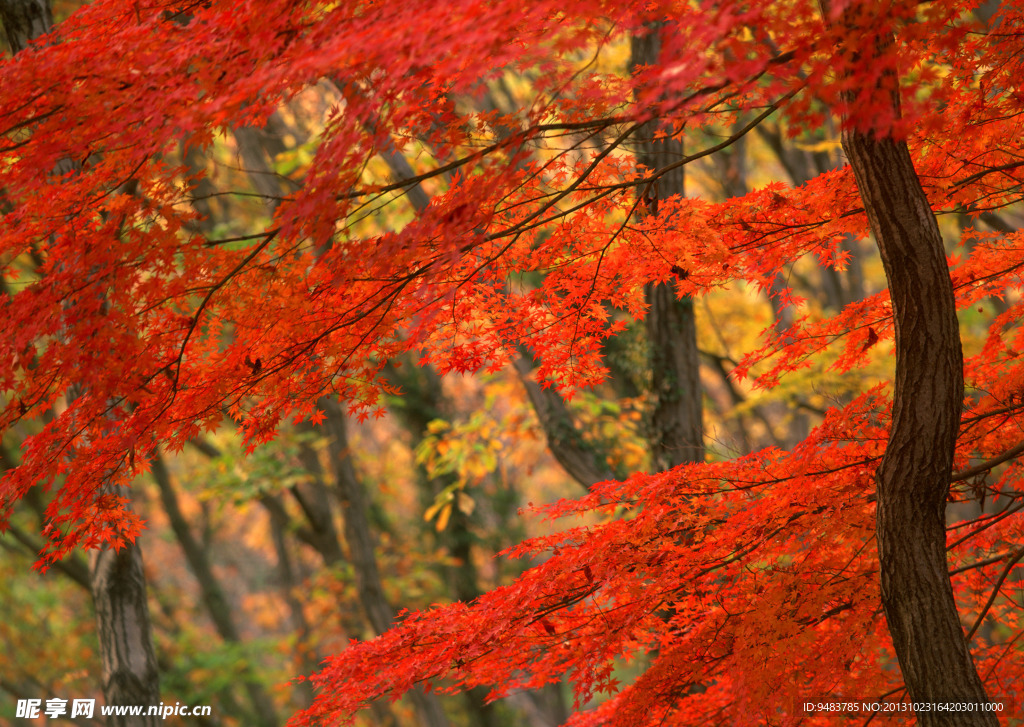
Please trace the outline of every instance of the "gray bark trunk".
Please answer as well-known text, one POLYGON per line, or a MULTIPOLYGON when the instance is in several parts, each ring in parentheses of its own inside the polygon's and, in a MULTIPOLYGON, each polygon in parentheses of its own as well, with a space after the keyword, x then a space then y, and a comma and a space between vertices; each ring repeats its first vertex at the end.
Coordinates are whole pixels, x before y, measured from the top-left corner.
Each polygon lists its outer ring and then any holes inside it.
MULTIPOLYGON (((961 347, 954 295, 939 228, 918 178, 906 142, 846 128, 842 138, 881 256, 890 289, 895 323, 896 373, 891 429, 887 449, 877 473, 877 531, 883 607, 906 685, 913 703, 983 703, 989 701, 971 657, 955 605, 946 558, 945 508, 964 394, 961 347)), ((922 727, 999 724, 992 712, 951 712, 930 710, 916 714, 922 727)), ((899 119, 898 80, 892 73, 883 74, 876 87, 879 103, 889 104, 899 119)), ((840 20, 851 34, 869 33, 846 12, 840 20)), ((878 36, 876 50, 879 54, 892 44, 892 38, 878 36)), ((823 15, 828 18, 828 0, 823 0, 823 15)))
MULTIPOLYGON (((218 633, 225 643, 241 644, 242 639, 233 616, 231 606, 214 572, 205 549, 193 535, 191 527, 181 509, 171 477, 162 456, 158 455, 153 462, 153 476, 158 486, 163 507, 188 563, 199 585, 203 602, 218 633)), ((255 724, 268 727, 278 724, 278 720, 273 702, 249 666, 245 664, 243 679, 245 689, 252 705, 255 724)))
MULTIPOLYGON (((135 543, 115 551, 110 549, 93 551, 90 558, 90 579, 98 626, 98 637, 103 667, 103 690, 106 703, 112 706, 151 706, 160 704, 158 668, 152 642, 146 587, 141 551, 135 543)), ((156 727, 161 721, 160 716, 110 716, 107 721, 108 727, 156 727)))
MULTIPOLYGON (((105 700, 109 706, 157 705, 160 701, 158 668, 152 641, 146 586, 141 551, 137 543, 125 544, 118 552, 110 549, 93 551, 90 557, 90 586, 95 606, 98 636, 103 668, 102 680, 105 700)), ((24 49, 31 40, 49 31, 54 23, 48 0, 0 0, 0 16, 9 45, 14 53, 24 49)), ((159 716, 109 716, 107 723, 110 727, 155 727, 161 721, 159 716)))
POLYGON ((27 47, 30 41, 48 32, 53 25, 53 18, 49 0, 0 0, 0 21, 3 25, 7 42, 13 55, 27 47))

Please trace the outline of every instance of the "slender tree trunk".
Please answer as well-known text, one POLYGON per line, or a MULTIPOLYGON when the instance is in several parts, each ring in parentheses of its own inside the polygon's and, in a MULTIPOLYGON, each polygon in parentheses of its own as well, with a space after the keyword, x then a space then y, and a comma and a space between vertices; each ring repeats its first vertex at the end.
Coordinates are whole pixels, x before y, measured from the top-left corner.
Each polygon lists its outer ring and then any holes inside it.
MULTIPOLYGON (((881 256, 890 289, 895 322, 896 371, 891 430, 886 452, 877 473, 877 531, 883 607, 910 698, 916 703, 983 703, 989 701, 975 667, 956 610, 946 559, 945 507, 964 394, 961 345, 953 290, 938 225, 915 171, 906 142, 847 127, 842 138, 881 256)), ((953 712, 933 710, 917 712, 920 725, 998 725, 991 711, 953 712)), ((889 105, 893 118, 899 118, 898 78, 891 72, 882 74, 875 88, 879 105, 889 105)), ((845 10, 838 21, 853 38, 871 33, 864 3, 845 10)), ((892 37, 877 36, 875 51, 879 55, 892 45, 892 37)), ((828 0, 822 0, 823 15, 830 18, 828 0)), ((845 101, 854 102, 853 91, 845 101)))
POLYGON ((367 516, 369 509, 367 494, 352 465, 345 413, 335 400, 325 400, 321 402, 327 415, 325 427, 330 436, 329 449, 331 464, 334 469, 338 496, 341 503, 344 525, 344 537, 349 550, 348 557, 355 574, 358 593, 368 620, 375 633, 382 634, 392 626, 395 613, 385 594, 383 584, 375 553, 376 544, 367 516))
MULTIPOLYGON (((702 396, 700 382, 695 317, 692 299, 679 299, 672 282, 647 286, 646 297, 650 307, 646 321, 649 342, 654 402, 649 424, 649 433, 654 470, 663 470, 688 462, 703 461, 702 396)), ((636 133, 637 163, 655 171, 683 157, 683 145, 679 139, 666 137, 656 140, 657 124, 649 121, 636 133)), ((660 26, 653 26, 647 34, 634 36, 632 40, 632 66, 645 66, 657 63, 661 48, 660 26)), ((685 171, 680 166, 659 179, 651 191, 655 201, 677 195, 685 197, 685 171)))
MULTIPOLYGON (((406 427, 413 437, 413 449, 426 435, 430 421, 442 417, 450 408, 443 390, 441 378, 431 366, 417 367, 403 367, 401 376, 394 367, 389 371, 393 381, 399 382, 403 392, 402 418, 406 427)), ((437 535, 437 542, 445 549, 456 563, 444 570, 449 592, 458 600, 468 603, 480 596, 479 576, 473 560, 475 540, 466 514, 455 508, 446 528, 437 535)), ((465 703, 473 727, 496 727, 500 722, 495 705, 486 702, 487 690, 481 686, 464 691, 465 703)), ((431 478, 422 467, 418 467, 418 478, 425 494, 431 499, 455 481, 448 476, 431 478)))
MULTIPOLYGON (((321 404, 327 414, 326 428, 331 436, 329 451, 335 473, 338 495, 341 502, 344 522, 344 536, 349 549, 349 559, 355 572, 359 596, 371 625, 377 634, 381 634, 393 624, 395 613, 386 596, 376 558, 374 537, 367 518, 369 505, 365 487, 353 468, 350 455, 345 414, 340 405, 335 400, 323 400, 321 404)), ((408 693, 424 727, 445 727, 449 724, 439 701, 435 695, 418 688, 408 693)))
MULTIPOLYGON (((90 586, 95 606, 98 636, 103 668, 102 682, 106 703, 111 706, 152 706, 160 703, 159 672, 152 641, 145 577, 140 546, 131 542, 117 551, 109 549, 93 551, 90 556, 90 586)), ((49 31, 54 23, 49 0, 0 0, 0 16, 9 45, 14 53, 23 50, 31 40, 49 31)), ((155 727, 161 721, 159 716, 109 716, 107 723, 110 727, 155 727)))
MULTIPOLYGON (((193 536, 191 527, 181 509, 171 476, 162 456, 158 454, 152 464, 152 473, 160 491, 161 501, 172 528, 181 546, 187 561, 200 587, 201 597, 215 628, 223 641, 227 643, 238 644, 243 643, 228 600, 215 574, 206 551, 197 539, 193 536)), ((251 666, 245 664, 242 679, 253 709, 252 722, 263 727, 272 727, 279 723, 273 702, 259 681, 251 666)))

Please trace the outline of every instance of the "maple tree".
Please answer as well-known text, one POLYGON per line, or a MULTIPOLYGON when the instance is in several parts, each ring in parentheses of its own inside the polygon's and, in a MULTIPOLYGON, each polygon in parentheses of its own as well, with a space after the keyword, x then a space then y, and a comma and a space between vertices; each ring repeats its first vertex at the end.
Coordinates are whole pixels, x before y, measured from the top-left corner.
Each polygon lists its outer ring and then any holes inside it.
MULTIPOLYGON (((695 300, 732 280, 773 292, 780 305, 795 302, 776 282, 786 266, 809 255, 838 270, 847 263, 847 240, 874 234, 891 287, 826 316, 772 329, 733 371, 772 387, 832 344, 841 372, 862 366, 879 342, 894 341, 895 377, 837 406, 791 451, 769 448, 728 461, 657 461, 668 469, 615 481, 575 458, 589 494, 543 508, 553 518, 597 513, 604 521, 525 541, 507 554, 544 558, 514 583, 433 611, 408 614, 376 640, 350 645, 313 677, 319 697, 295 724, 340 721, 377 698, 428 684, 441 691, 488 686, 498 695, 570 677, 581 707, 598 692, 614 695, 571 723, 831 723, 838 715, 803 712, 806 701, 868 701, 905 693, 916 703, 1001 703, 1009 715, 1020 707, 1019 595, 1008 588, 1021 559, 1020 430, 1020 234, 967 227, 954 254, 945 252, 936 214, 984 215, 1019 201, 1024 15, 1012 2, 982 23, 964 3, 605 3, 438 3, 182 2, 91 2, 3 63, 0 82, 3 296, 3 430, 34 419, 45 421, 2 480, 4 514, 35 485, 52 489, 40 566, 52 565, 75 549, 126 548, 142 527, 118 489, 149 468, 157 448, 179 450, 230 415, 252 449, 271 440, 285 418, 322 422, 325 395, 371 417, 394 385, 386 367, 410 354, 442 373, 497 370, 514 361, 535 401, 603 381, 603 344, 646 313, 651 289, 695 300), (198 190, 210 181, 178 160, 177 149, 206 149, 220 132, 259 127, 282 102, 325 80, 340 94, 290 189, 260 189, 270 219, 260 229, 228 237, 203 228, 198 190), (717 202, 684 196, 668 179, 688 164, 727 148, 769 119, 781 119, 792 136, 840 125, 849 164, 791 186, 775 183, 717 202), (507 68, 531 78, 534 101, 514 114, 467 104, 507 68), (962 357, 957 314, 991 297, 1006 301, 980 348, 962 357), (656 45, 625 73, 600 68, 601 54, 629 37, 656 45), (365 221, 404 194, 416 212, 403 224, 368 232, 365 221), (375 157, 412 156, 409 173, 374 181, 364 173, 375 157), (998 509, 948 523, 945 504, 976 499, 998 509), (643 653, 650 659, 633 684, 616 684, 616 664, 643 653), (717 134, 721 140, 701 146, 671 142, 717 134)), ((994 712, 917 712, 921 724, 996 724, 994 712)), ((699 422, 668 454, 699 444, 699 422)))

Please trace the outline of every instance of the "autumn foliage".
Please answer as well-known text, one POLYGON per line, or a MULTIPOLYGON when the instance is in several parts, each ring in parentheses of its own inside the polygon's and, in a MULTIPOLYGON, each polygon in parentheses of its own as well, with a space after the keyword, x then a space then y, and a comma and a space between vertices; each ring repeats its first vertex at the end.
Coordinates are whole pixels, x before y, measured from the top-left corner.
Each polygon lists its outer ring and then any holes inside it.
MULTIPOLYGON (((662 169, 637 168, 630 143, 642 123, 688 139, 680 167, 727 148, 768 118, 804 141, 837 137, 839 126, 908 142, 918 177, 935 215, 966 218, 948 261, 959 310, 1001 301, 982 346, 964 352, 966 387, 949 502, 987 501, 983 514, 949 522, 946 541, 955 597, 980 677, 1008 716, 1021 713, 1024 657, 1020 643, 1021 473, 1023 237, 1015 228, 991 231, 973 221, 1020 201, 1024 98, 1024 10, 1007 2, 986 26, 965 2, 835 3, 829 18, 810 2, 468 2, 184 2, 96 0, 4 65, 0 74, 0 262, 3 266, 0 426, 43 421, 2 483, 4 515, 35 485, 50 489, 42 568, 76 549, 122 544, 143 527, 114 493, 148 468, 155 447, 174 451, 231 417, 251 450, 270 440, 285 420, 320 422, 319 398, 337 397, 362 419, 381 413, 385 365, 410 353, 441 373, 498 371, 527 351, 540 363, 535 378, 567 395, 605 380, 604 345, 645 312, 644 285, 668 282, 696 300, 730 283, 764 291, 801 258, 840 270, 849 262, 844 241, 868 236, 868 220, 850 167, 835 168, 794 187, 779 182, 727 199, 657 197, 662 169), (274 109, 316 83, 331 83, 339 92, 307 165, 254 233, 222 238, 203 231, 192 195, 202 179, 180 161, 182 150, 208 148, 226 129, 261 125, 274 109), (662 33, 660 63, 623 72, 599 60, 633 34, 662 33), (506 71, 529 77, 534 101, 514 114, 473 102, 506 71), (397 153, 412 159, 414 177, 371 183, 363 172, 375 157, 397 153), (383 229, 365 224, 413 189, 430 195, 426 207, 383 229), (899 78, 900 117, 877 90, 884 77, 899 78), (847 34, 839 13, 856 14, 878 34, 847 34)), ((902 700, 903 682, 879 602, 874 476, 889 435, 892 384, 883 380, 833 405, 800 445, 602 482, 578 499, 535 508, 562 532, 521 543, 505 555, 536 562, 520 579, 476 599, 409 614, 377 640, 353 643, 311 677, 319 696, 294 725, 339 723, 378 697, 396 697, 422 682, 441 693, 485 685, 495 697, 569 678, 579 709, 570 724, 833 724, 840 715, 803 712, 804 702, 902 700), (619 667, 638 659, 634 682, 618 684, 619 667)), ((889 294, 882 290, 827 317, 800 316, 788 328, 769 328, 732 372, 770 388, 829 351, 834 372, 856 371, 895 336, 889 294)), ((780 305, 800 305, 787 291, 775 291, 780 305)))

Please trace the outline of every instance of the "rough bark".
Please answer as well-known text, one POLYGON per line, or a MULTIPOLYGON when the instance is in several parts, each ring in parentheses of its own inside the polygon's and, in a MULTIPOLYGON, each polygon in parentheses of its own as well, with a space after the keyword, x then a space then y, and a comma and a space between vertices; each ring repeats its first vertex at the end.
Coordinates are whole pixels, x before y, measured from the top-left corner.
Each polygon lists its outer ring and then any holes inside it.
POLYGON ((30 41, 46 33, 53 25, 53 18, 49 0, 0 0, 0 22, 2 22, 7 42, 13 55, 26 48, 30 41))
MULTIPOLYGON (((157 662, 153 648, 141 551, 136 545, 127 545, 116 551, 110 549, 93 551, 90 558, 91 587, 97 618, 99 643, 103 667, 103 690, 106 703, 113 706, 156 705, 160 703, 157 662)), ((108 727, 154 727, 161 722, 160 716, 110 716, 107 721, 108 727)))
POLYGON ((663 470, 685 463, 699 462, 703 460, 702 395, 700 383, 695 318, 692 299, 678 299, 673 284, 668 283, 649 286, 646 293, 650 308, 646 321, 649 340, 654 404, 650 420, 650 435, 653 460, 656 469, 663 470))
MULTIPOLYGON (((649 341, 654 402, 649 423, 649 435, 654 469, 663 470, 688 462, 703 461, 702 402, 694 309, 691 299, 679 299, 672 282, 648 286, 645 292, 649 308, 646 323, 649 341)), ((683 144, 678 138, 664 137, 656 140, 657 124, 653 121, 641 126, 636 135, 637 163, 655 171, 683 158, 683 144)), ((632 63, 633 67, 652 65, 657 62, 661 46, 659 26, 652 26, 649 32, 632 38, 632 63)), ((651 192, 657 200, 685 194, 685 173, 683 167, 678 167, 660 178, 651 192)))
MULTIPOLYGON (((145 580, 141 551, 138 543, 129 543, 116 550, 107 549, 93 551, 90 556, 89 581, 96 612, 98 638, 102 660, 102 676, 104 697, 109 706, 156 705, 160 702, 158 667, 153 646, 145 580)), ((49 0, 0 0, 0 16, 9 45, 14 53, 23 50, 31 40, 48 32, 54 23, 49 0)), ((110 727, 154 727, 161 721, 159 716, 109 716, 107 723, 110 727)), ((74 398, 76 385, 68 395, 74 398)))
MULTIPOLYGON (((962 356, 954 295, 939 228, 914 168, 906 141, 848 124, 841 137, 881 255, 891 294, 895 324, 896 374, 891 428, 887 449, 877 473, 877 531, 883 607, 906 686, 914 703, 983 703, 989 701, 971 657, 955 605, 946 558, 945 508, 964 394, 962 356)), ((932 710, 917 713, 919 724, 928 727, 940 725, 997 725, 997 719, 991 711, 949 712, 932 710)), ((899 119, 898 81, 892 72, 883 74, 875 87, 877 103, 889 105, 899 119)), ((865 7, 845 10, 839 21, 851 38, 871 32, 870 18, 853 15, 865 7)), ((880 55, 893 41, 876 33, 875 52, 880 55)), ((828 0, 822 0, 823 16, 829 18, 828 0)), ((844 100, 854 102, 853 92, 844 100)))

